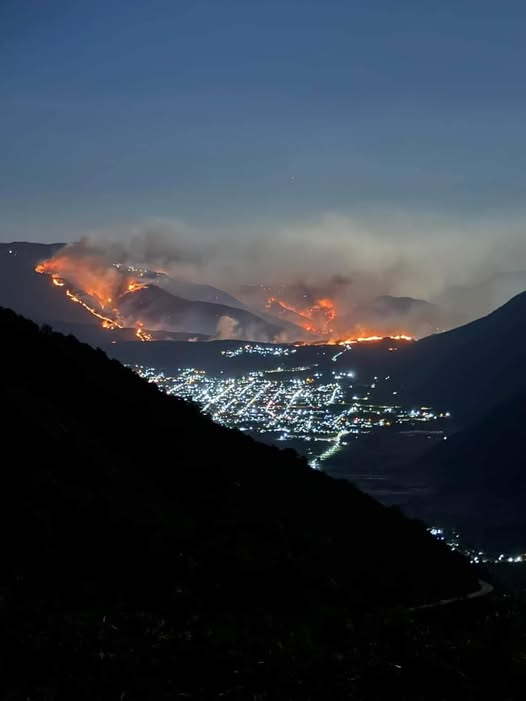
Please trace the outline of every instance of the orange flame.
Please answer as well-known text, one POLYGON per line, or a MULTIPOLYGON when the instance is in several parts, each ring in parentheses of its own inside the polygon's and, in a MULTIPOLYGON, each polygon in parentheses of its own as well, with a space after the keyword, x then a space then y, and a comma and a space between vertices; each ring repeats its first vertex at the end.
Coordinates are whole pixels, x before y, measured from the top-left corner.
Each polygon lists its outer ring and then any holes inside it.
MULTIPOLYGON (((298 342, 293 345, 297 346, 312 345, 338 345, 345 346, 357 344, 377 343, 381 341, 400 341, 404 343, 414 342, 416 339, 408 334, 396 334, 392 335, 388 334, 381 335, 375 334, 376 335, 365 336, 349 337, 345 339, 325 339, 313 343, 309 342, 298 342)), ((394 348, 389 348, 389 350, 397 350, 394 348)))
MULTIPOLYGON (((145 283, 139 281, 134 277, 109 264, 103 259, 97 256, 85 257, 78 257, 65 250, 47 260, 41 261, 35 268, 36 272, 50 275, 54 279, 62 281, 67 280, 75 290, 81 290, 84 297, 88 296, 97 302, 101 309, 104 309, 110 304, 128 292, 135 292, 146 287, 145 283)), ((58 283, 53 283, 58 286, 63 286, 58 283)))
MULTIPOLYGON (((296 307, 285 300, 274 297, 269 297, 265 305, 268 310, 280 312, 286 311, 293 312, 296 316, 292 321, 308 332, 325 338, 321 342, 331 345, 342 345, 377 342, 387 338, 399 341, 408 342, 416 340, 407 332, 390 331, 386 333, 381 333, 377 331, 371 331, 355 326, 351 332, 342 333, 341 328, 337 331, 333 328, 333 323, 338 321, 335 302, 329 298, 318 298, 311 307, 296 307)), ((334 326, 339 327, 336 322, 334 326)))
POLYGON ((66 289, 66 296, 74 302, 79 304, 83 307, 94 316, 101 320, 103 328, 112 330, 116 328, 123 328, 123 324, 116 320, 111 319, 100 314, 92 307, 86 303, 77 295, 73 293, 68 289, 66 289))
POLYGON ((359 343, 365 343, 376 342, 381 341, 385 339, 402 341, 406 342, 410 342, 416 339, 408 334, 404 333, 405 334, 399 334, 391 335, 391 334, 364 336, 360 336, 339 341, 337 342, 341 345, 359 343))
MULTIPOLYGON (((98 261, 91 265, 88 261, 77 260, 66 254, 58 255, 53 258, 41 262, 35 267, 35 271, 49 276, 53 285, 57 287, 65 287, 66 297, 73 302, 82 306, 87 311, 101 321, 102 328, 109 330, 121 329, 125 326, 117 305, 112 308, 112 316, 101 313, 108 304, 112 304, 114 299, 118 300, 127 293, 133 293, 148 286, 125 274, 113 267, 109 267, 98 261), (66 279, 80 291, 76 292, 66 286, 66 279), (93 301, 99 306, 101 311, 94 306, 93 301)), ((138 322, 135 336, 142 341, 148 341, 153 340, 151 334, 143 328, 143 323, 138 322)))
POLYGON ((132 281, 128 283, 127 290, 127 292, 132 293, 138 291, 138 290, 147 288, 148 286, 147 284, 140 282, 136 280, 132 280, 132 281))
POLYGON ((336 310, 334 302, 328 298, 318 298, 311 307, 296 307, 284 300, 273 297, 269 297, 266 304, 266 308, 269 309, 276 305, 281 307, 281 311, 285 311, 292 312, 302 319, 294 319, 303 329, 311 333, 318 334, 331 333, 330 325, 336 316, 336 310))
POLYGON ((309 312, 308 316, 311 318, 315 315, 319 313, 323 314, 328 322, 334 320, 336 313, 335 304, 331 299, 327 298, 322 298, 317 300, 313 306, 308 310, 309 312))
POLYGON ((147 331, 143 328, 144 326, 142 322, 137 322, 136 334, 135 334, 138 339, 142 341, 151 341, 152 339, 152 335, 147 331))

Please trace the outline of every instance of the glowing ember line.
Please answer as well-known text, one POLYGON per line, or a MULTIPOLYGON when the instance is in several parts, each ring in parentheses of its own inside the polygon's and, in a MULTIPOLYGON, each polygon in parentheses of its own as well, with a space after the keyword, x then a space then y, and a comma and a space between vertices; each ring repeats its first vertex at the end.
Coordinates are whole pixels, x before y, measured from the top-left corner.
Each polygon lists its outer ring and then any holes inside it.
POLYGON ((317 334, 332 333, 329 326, 336 316, 336 311, 334 303, 330 298, 320 298, 315 300, 312 306, 299 308, 292 305, 284 300, 273 297, 268 297, 266 304, 266 308, 272 310, 273 305, 278 305, 282 311, 292 312, 297 316, 301 317, 301 321, 297 319, 296 320, 306 331, 317 334))
MULTIPOLYGON (((334 326, 338 325, 337 307, 335 301, 328 297, 320 297, 314 299, 311 306, 295 306, 289 302, 274 296, 269 296, 266 301, 266 308, 275 313, 294 312, 295 318, 291 320, 300 326, 306 331, 317 335, 320 339, 313 344, 336 345, 347 345, 359 343, 371 343, 389 339, 400 341, 415 341, 413 337, 405 332, 379 333, 372 329, 364 328, 359 325, 354 326, 351 322, 348 328, 353 329, 352 333, 357 334, 351 336, 349 331, 335 330, 334 326)), ((311 341, 305 341, 306 345, 312 345, 311 341)))
POLYGON ((412 336, 405 334, 401 334, 397 335, 387 335, 385 336, 375 335, 363 337, 359 337, 347 339, 342 341, 338 341, 339 345, 362 343, 376 342, 381 341, 385 339, 392 340, 400 340, 408 342, 416 340, 412 336))
POLYGON ((314 343, 306 341, 299 341, 293 344, 298 347, 312 345, 346 346, 357 344, 364 344, 385 341, 392 341, 413 342, 417 339, 407 334, 400 334, 392 335, 389 334, 385 335, 375 335, 360 337, 353 337, 342 340, 326 339, 314 342, 314 343))
POLYGON ((140 340, 145 342, 147 341, 151 341, 152 339, 152 335, 147 331, 143 328, 143 326, 142 322, 137 322, 136 337, 140 340))
POLYGON ((147 284, 136 281, 133 281, 129 283, 127 288, 127 292, 132 293, 138 291, 138 290, 147 288, 148 286, 147 284))
MULTIPOLYGON (((80 305, 93 316, 101 321, 102 328, 109 330, 121 329, 125 328, 124 323, 120 316, 118 307, 116 305, 113 309, 114 318, 102 314, 89 304, 82 299, 82 295, 86 294, 93 298, 95 298, 100 305, 101 309, 105 309, 105 303, 112 304, 113 300, 111 297, 107 297, 103 300, 102 295, 94 291, 91 289, 83 292, 72 292, 69 288, 65 288, 66 296, 73 302, 80 305)), ((50 262, 45 261, 35 266, 35 271, 39 273, 49 275, 52 284, 58 287, 65 287, 65 280, 56 272, 51 272, 50 268, 51 266, 50 262)), ((137 322, 137 327, 135 331, 136 337, 142 341, 152 341, 152 335, 145 329, 142 322, 137 322)), ((118 297, 149 287, 144 283, 132 280, 127 283, 126 291, 118 297)))
POLYGON ((94 316, 101 320, 103 328, 112 330, 116 328, 124 328, 123 324, 117 321, 104 316, 99 313, 87 304, 80 298, 76 294, 72 293, 69 289, 66 289, 66 296, 74 302, 79 304, 83 307, 94 316))

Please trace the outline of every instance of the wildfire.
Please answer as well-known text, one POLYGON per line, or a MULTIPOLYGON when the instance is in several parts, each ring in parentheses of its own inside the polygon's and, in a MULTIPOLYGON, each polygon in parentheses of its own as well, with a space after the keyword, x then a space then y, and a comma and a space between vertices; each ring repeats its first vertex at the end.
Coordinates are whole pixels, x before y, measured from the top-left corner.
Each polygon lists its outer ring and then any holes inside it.
MULTIPOLYGON (((133 327, 136 338, 141 341, 152 341, 152 335, 144 326, 142 321, 128 320, 122 315, 119 307, 124 298, 149 286, 139 278, 143 274, 140 270, 130 267, 123 269, 118 265, 113 265, 103 256, 81 249, 72 250, 65 247, 54 257, 39 263, 35 268, 36 272, 49 276, 51 284, 59 288, 63 288, 67 298, 81 306, 99 321, 104 329, 113 330, 133 327)), ((288 312, 294 315, 291 320, 309 334, 310 342, 337 345, 348 345, 379 342, 386 339, 402 342, 414 341, 411 335, 391 328, 385 333, 345 321, 349 316, 348 309, 344 320, 338 315, 335 301, 329 296, 322 296, 319 292, 297 296, 301 301, 297 304, 272 296, 267 299, 265 308, 284 315, 288 312)), ((324 295, 329 293, 324 289, 324 295)))
POLYGON ((415 338, 407 334, 400 334, 392 335, 382 335, 360 336, 355 338, 351 338, 343 340, 336 342, 340 345, 375 342, 381 341, 385 339, 402 341, 407 342, 411 342, 415 340, 415 338))
POLYGON ((128 283, 127 290, 128 293, 132 293, 138 291, 138 290, 147 288, 148 286, 147 284, 134 280, 128 283))
POLYGON ((93 315, 102 321, 102 327, 106 329, 112 330, 116 328, 123 328, 123 324, 116 320, 111 319, 99 313, 92 307, 82 300, 77 294, 73 293, 68 289, 66 289, 66 296, 74 302, 79 304, 83 307, 93 315))
POLYGON ((308 314, 309 318, 312 318, 318 314, 322 314, 329 323, 335 318, 336 314, 335 306, 332 300, 328 298, 322 298, 317 300, 313 306, 308 310, 308 314))
POLYGON ((325 336, 326 340, 318 342, 333 345, 350 345, 360 343, 372 343, 381 341, 386 338, 397 341, 408 342, 416 340, 406 332, 400 333, 396 332, 380 334, 376 332, 364 332, 363 328, 356 328, 352 334, 335 331, 333 327, 336 319, 336 307, 334 301, 326 297, 317 299, 310 307, 297 307, 282 299, 275 297, 268 297, 266 305, 266 309, 272 310, 287 311, 295 313, 294 322, 302 327, 305 331, 321 337, 325 336))
POLYGON ((302 319, 296 321, 302 328, 310 333, 317 334, 332 333, 330 325, 336 316, 336 311, 334 302, 329 298, 318 298, 311 306, 303 307, 296 307, 284 300, 273 297, 268 297, 266 305, 266 309, 272 309, 273 306, 279 306, 282 310, 294 313, 302 319))
MULTIPOLYGON (((125 323, 114 300, 119 300, 125 295, 149 287, 145 284, 113 268, 104 267, 99 263, 95 265, 85 265, 65 255, 58 254, 56 257, 43 261, 36 266, 35 271, 49 276, 53 285, 57 287, 64 287, 66 296, 74 303, 78 304, 101 322, 102 328, 109 330, 121 329, 125 328, 125 323), (111 313, 105 312, 106 308, 111 309, 111 313), (70 281, 73 287, 68 287, 70 281), (73 285, 78 291, 74 291, 73 285)), ((145 329, 142 322, 137 322, 135 334, 140 341, 152 341, 152 335, 145 329)))
POLYGON ((144 330, 142 322, 137 322, 136 334, 135 334, 138 339, 145 342, 147 341, 151 341, 152 340, 152 336, 148 331, 144 330))
MULTIPOLYGON (((375 343, 388 340, 391 341, 400 341, 404 343, 409 342, 413 342, 417 339, 407 334, 387 334, 381 335, 376 334, 368 336, 363 336, 351 337, 344 339, 326 339, 314 342, 315 343, 305 342, 299 342, 294 345, 300 346, 309 345, 335 345, 346 346, 360 344, 375 343)), ((389 350, 393 350, 391 347, 389 350)))

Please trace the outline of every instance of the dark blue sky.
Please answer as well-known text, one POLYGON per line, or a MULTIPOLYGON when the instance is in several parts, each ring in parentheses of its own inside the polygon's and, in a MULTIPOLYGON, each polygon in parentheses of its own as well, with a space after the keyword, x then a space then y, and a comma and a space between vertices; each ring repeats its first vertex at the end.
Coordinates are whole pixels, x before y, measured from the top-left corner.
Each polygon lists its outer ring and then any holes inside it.
POLYGON ((408 218, 417 213, 468 221, 482 216, 514 217, 522 212, 526 181, 526 100, 524 87, 526 8, 524 1, 448 0, 187 0, 0 0, 0 179, 1 239, 69 239, 94 228, 120 228, 155 219, 178 219, 197 230, 245 232, 315 220, 328 212, 348 217, 398 211, 408 218))

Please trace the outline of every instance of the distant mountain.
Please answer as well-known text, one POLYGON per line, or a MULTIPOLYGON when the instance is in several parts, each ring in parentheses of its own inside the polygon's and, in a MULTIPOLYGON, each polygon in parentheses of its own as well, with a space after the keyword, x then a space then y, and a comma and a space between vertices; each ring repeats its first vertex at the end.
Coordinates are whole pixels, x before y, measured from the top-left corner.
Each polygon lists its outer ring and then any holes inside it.
POLYGON ((84 341, 101 346, 113 340, 133 340, 135 330, 117 330, 109 332, 103 329, 95 318, 80 305, 71 303, 65 296, 63 290, 51 285, 46 277, 36 273, 34 269, 38 262, 55 254, 65 244, 40 244, 15 242, 10 244, 0 244, 0 304, 8 306, 39 323, 47 323, 65 333, 71 333, 84 341))
POLYGON ((440 318, 440 311, 435 305, 423 300, 410 297, 401 297, 386 295, 375 298, 369 302, 354 307, 348 321, 380 332, 392 333, 396 330, 412 334, 416 336, 422 336, 431 333, 436 328, 440 318))
POLYGON ((40 323, 46 323, 64 333, 73 334, 81 340, 96 346, 102 346, 113 341, 129 341, 135 338, 135 329, 117 329, 110 331, 103 329, 98 321, 83 307, 68 300, 64 294, 63 290, 53 286, 45 276, 36 273, 34 269, 38 262, 55 254, 65 244, 38 244, 17 242, 9 244, 0 244, 0 303, 10 306, 18 312, 40 323))
POLYGON ((447 288, 439 295, 435 301, 444 310, 444 315, 449 319, 452 325, 457 325, 486 314, 503 305, 512 298, 526 290, 526 271, 519 270, 496 274, 476 285, 470 286, 452 286, 447 288))
POLYGON ((168 275, 160 275, 156 283, 159 287, 176 296, 184 298, 191 301, 198 301, 211 303, 245 309, 245 305, 230 294, 225 291, 210 285, 195 283, 172 277, 168 275))
MULTIPOLYGON (((138 320, 155 332, 154 337, 164 339, 173 338, 173 333, 182 334, 183 338, 193 337, 204 338, 237 338, 270 341, 286 332, 294 340, 302 338, 302 330, 286 322, 256 314, 239 306, 230 306, 213 302, 198 301, 174 295, 158 286, 156 277, 148 288, 125 297, 121 311, 131 328, 138 320)), ((111 331, 101 328, 100 321, 81 306, 66 298, 63 288, 54 287, 47 276, 35 273, 34 268, 41 261, 51 257, 65 245, 18 243, 0 244, 0 303, 41 323, 48 323, 67 333, 74 333, 81 339, 97 345, 103 345, 115 340, 131 340, 135 334, 133 329, 115 329, 111 331)), ((171 281, 171 285, 185 290, 196 297, 201 295, 229 299, 227 294, 208 286, 171 281)), ((241 304, 231 297, 236 305, 241 304)))
MULTIPOLYGON (((149 365, 171 374, 176 374, 179 368, 192 367, 204 370, 213 374, 222 374, 230 376, 275 369, 278 358, 271 353, 245 353, 230 355, 226 353, 240 348, 240 341, 218 340, 208 340, 204 343, 197 342, 191 343, 160 340, 154 343, 131 342, 124 340, 126 342, 108 343, 103 347, 108 354, 126 364, 149 365)), ((320 372, 331 373, 340 369, 349 370, 349 358, 334 346, 305 344, 291 349, 288 355, 280 355, 284 344, 275 344, 279 357, 279 366, 292 371, 299 366, 314 367, 320 372)), ((393 352, 388 351, 393 343, 387 339, 376 343, 358 344, 352 348, 352 367, 354 372, 363 377, 371 377, 384 371, 388 374, 392 367, 393 352)), ((271 349, 274 344, 264 344, 271 349)))
POLYGON ((446 523, 459 528, 463 535, 485 548, 522 552, 526 552, 526 511, 524 507, 524 499, 526 492, 526 455, 524 433, 526 422, 526 391, 496 407, 474 423, 440 443, 429 453, 418 460, 417 472, 424 473, 435 489, 426 504, 425 514, 442 524, 446 523))
POLYGON ((120 310, 124 318, 133 323, 140 321, 148 328, 208 335, 213 337, 251 339, 271 341, 283 331, 278 321, 273 324, 246 310, 209 302, 193 301, 178 297, 155 285, 149 286, 123 298, 120 310))
POLYGON ((194 698, 219 698, 228 684, 236 684, 235 698, 253 698, 256 689, 262 698, 304 698, 304 689, 317 682, 327 698, 355 698, 353 678, 372 675, 376 691, 413 683, 419 668, 434 669, 439 686, 450 678, 451 656, 440 657, 440 641, 429 655, 418 645, 403 653, 417 633, 402 607, 468 593, 478 587, 476 576, 465 560, 428 535, 423 526, 376 502, 348 484, 312 470, 296 454, 259 444, 242 434, 214 424, 194 407, 162 393, 99 351, 35 325, 6 310, 0 310, 2 335, 0 389, 6 410, 1 423, 4 453, 9 449, 12 460, 4 460, 0 503, 2 620, 0 646, 5 653, 1 684, 11 698, 122 698, 124 688, 129 698, 169 698, 175 688, 194 698), (399 675, 377 676, 393 660, 412 671, 401 683, 399 675), (385 609, 396 606, 391 626, 385 609), (377 632, 390 625, 388 638, 377 632))
POLYGON ((526 387, 526 293, 522 293, 489 315, 463 326, 444 333, 427 337, 407 348, 397 356, 398 367, 394 372, 405 393, 416 401, 425 401, 434 406, 456 412, 460 416, 481 413, 526 387))
POLYGON ((429 313, 435 306, 425 300, 409 297, 400 297, 385 295, 374 298, 369 304, 357 308, 361 308, 373 310, 380 316, 387 317, 399 314, 403 315, 423 311, 429 313))

